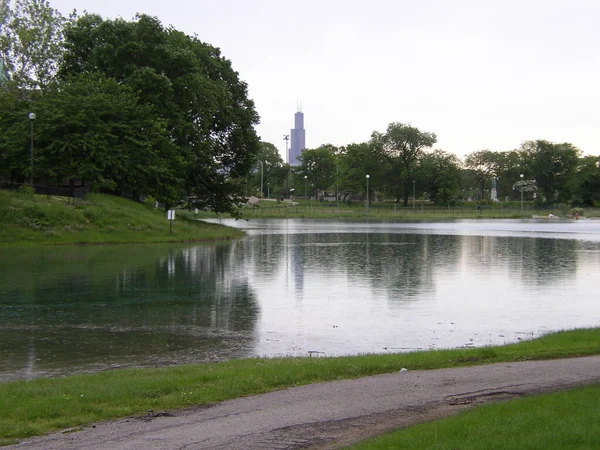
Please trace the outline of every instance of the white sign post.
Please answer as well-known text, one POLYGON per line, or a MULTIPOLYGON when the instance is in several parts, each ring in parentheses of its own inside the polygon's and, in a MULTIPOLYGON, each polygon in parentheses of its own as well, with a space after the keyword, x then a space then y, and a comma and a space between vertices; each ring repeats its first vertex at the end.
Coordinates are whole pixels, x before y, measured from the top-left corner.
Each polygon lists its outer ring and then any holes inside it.
POLYGON ((170 222, 170 235, 172 232, 172 224, 174 219, 175 221, 175 211, 173 210, 168 210, 167 217, 167 218, 170 222))

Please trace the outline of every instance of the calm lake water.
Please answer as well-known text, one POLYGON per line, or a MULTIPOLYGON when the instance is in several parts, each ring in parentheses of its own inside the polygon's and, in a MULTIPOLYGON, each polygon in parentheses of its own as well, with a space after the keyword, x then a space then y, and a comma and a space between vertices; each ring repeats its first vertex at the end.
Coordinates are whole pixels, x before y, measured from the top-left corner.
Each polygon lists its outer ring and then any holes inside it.
POLYGON ((91 246, 29 249, 0 249, 0 381, 98 371, 116 367, 179 364, 255 356, 308 355, 310 351, 329 356, 368 353, 402 352, 418 349, 466 347, 514 342, 564 328, 600 326, 600 221, 464 221, 425 223, 354 222, 295 220, 219 221, 248 231, 247 239, 220 244, 91 246))

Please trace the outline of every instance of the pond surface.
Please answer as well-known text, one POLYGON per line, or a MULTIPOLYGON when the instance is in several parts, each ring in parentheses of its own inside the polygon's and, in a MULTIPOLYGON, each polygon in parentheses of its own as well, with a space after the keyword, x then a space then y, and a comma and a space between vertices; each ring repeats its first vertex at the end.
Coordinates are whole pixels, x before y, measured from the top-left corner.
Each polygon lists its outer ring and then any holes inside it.
POLYGON ((600 221, 464 221, 423 223, 354 222, 291 220, 219 221, 248 231, 248 237, 239 241, 215 244, 49 247, 34 249, 0 249, 0 381, 90 372, 125 366, 152 366, 210 361, 244 357, 317 354, 326 356, 410 351, 416 349, 468 347, 507 343, 566 328, 600 326, 600 221))

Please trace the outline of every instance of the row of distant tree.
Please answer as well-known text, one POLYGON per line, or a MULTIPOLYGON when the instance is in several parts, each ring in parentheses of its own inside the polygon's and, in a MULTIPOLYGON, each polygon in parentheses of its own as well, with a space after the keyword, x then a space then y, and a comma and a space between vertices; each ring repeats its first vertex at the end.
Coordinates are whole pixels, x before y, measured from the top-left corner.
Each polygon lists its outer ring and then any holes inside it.
POLYGON ((82 182, 103 190, 151 196, 168 206, 187 198, 193 206, 221 212, 235 211, 235 206, 259 189, 262 175, 263 196, 303 195, 303 191, 339 193, 342 199, 366 193, 365 175, 370 175, 371 194, 406 204, 413 194, 440 204, 453 204, 469 195, 483 199, 496 178, 499 199, 522 191, 538 193, 537 201, 591 204, 600 202, 600 173, 596 157, 582 157, 579 150, 570 144, 557 144, 541 140, 526 142, 517 150, 498 153, 484 150, 470 154, 464 160, 441 150, 433 150, 437 135, 406 124, 391 123, 384 133, 374 132, 369 141, 341 147, 327 145, 303 151, 299 168, 284 164, 274 145, 260 141, 254 130, 259 118, 244 82, 217 48, 170 27, 164 27, 157 18, 141 15, 130 21, 120 19, 108 20, 94 14, 73 14, 66 19, 45 0, 0 0, 0 176, 20 183, 31 179, 57 184, 82 182), (36 113, 33 122, 28 117, 30 112, 36 113))
MULTIPOLYGON (((545 140, 527 141, 515 150, 500 152, 485 150, 473 152, 461 160, 456 155, 437 149, 432 151, 437 139, 434 133, 424 132, 408 124, 390 123, 385 132, 374 132, 368 142, 351 144, 345 147, 327 145, 303 151, 300 166, 292 167, 285 165, 272 144, 262 144, 259 157, 266 161, 262 184, 269 183, 270 193, 287 195, 290 189, 295 189, 296 194, 303 195, 306 186, 312 196, 321 191, 338 194, 341 200, 348 199, 353 194, 364 195, 366 191, 366 175, 369 175, 370 195, 407 205, 412 196, 444 205, 455 204, 470 197, 478 201, 491 200, 492 187, 496 187, 497 199, 519 200, 522 192, 528 200, 534 199, 538 204, 569 203, 592 206, 600 203, 600 158, 596 156, 582 156, 580 150, 568 143, 557 144, 545 140)), ((256 186, 260 172, 255 172, 251 183, 256 186)))

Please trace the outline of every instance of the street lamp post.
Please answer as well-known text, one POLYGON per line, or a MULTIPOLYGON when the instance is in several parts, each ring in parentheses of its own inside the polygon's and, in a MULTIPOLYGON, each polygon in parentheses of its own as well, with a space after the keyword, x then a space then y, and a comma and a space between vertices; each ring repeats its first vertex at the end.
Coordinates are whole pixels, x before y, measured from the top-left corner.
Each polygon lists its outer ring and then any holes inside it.
POLYGON ((261 176, 260 193, 260 197, 263 198, 264 194, 263 187, 263 183, 264 167, 263 162, 260 160, 258 160, 261 166, 261 176))
POLYGON ((30 156, 30 183, 32 187, 33 185, 33 172, 34 158, 33 154, 34 150, 33 151, 34 144, 33 123, 36 118, 36 117, 35 113, 31 112, 27 115, 30 120, 31 126, 31 135, 30 156))
POLYGON ((369 212, 369 182, 370 176, 368 173, 366 176, 367 185, 366 196, 366 204, 365 208, 366 214, 367 216, 369 212))
MULTIPOLYGON (((283 136, 283 140, 285 141, 286 149, 286 159, 289 159, 289 154, 288 145, 290 137, 290 136, 286 134, 284 135, 283 136)), ((287 162, 291 164, 291 162, 289 161, 287 162)))
POLYGON ((413 180, 413 209, 415 209, 415 205, 416 189, 416 182, 417 181, 413 180))
POLYGON ((339 166, 337 160, 336 163, 336 193, 335 195, 336 207, 339 207, 338 200, 339 202, 339 166))
POLYGON ((305 200, 307 197, 307 175, 304 176, 305 186, 305 200))
POLYGON ((524 204, 523 195, 523 188, 524 174, 520 174, 521 182, 521 187, 520 185, 521 191, 521 211, 523 211, 523 202, 524 204))

